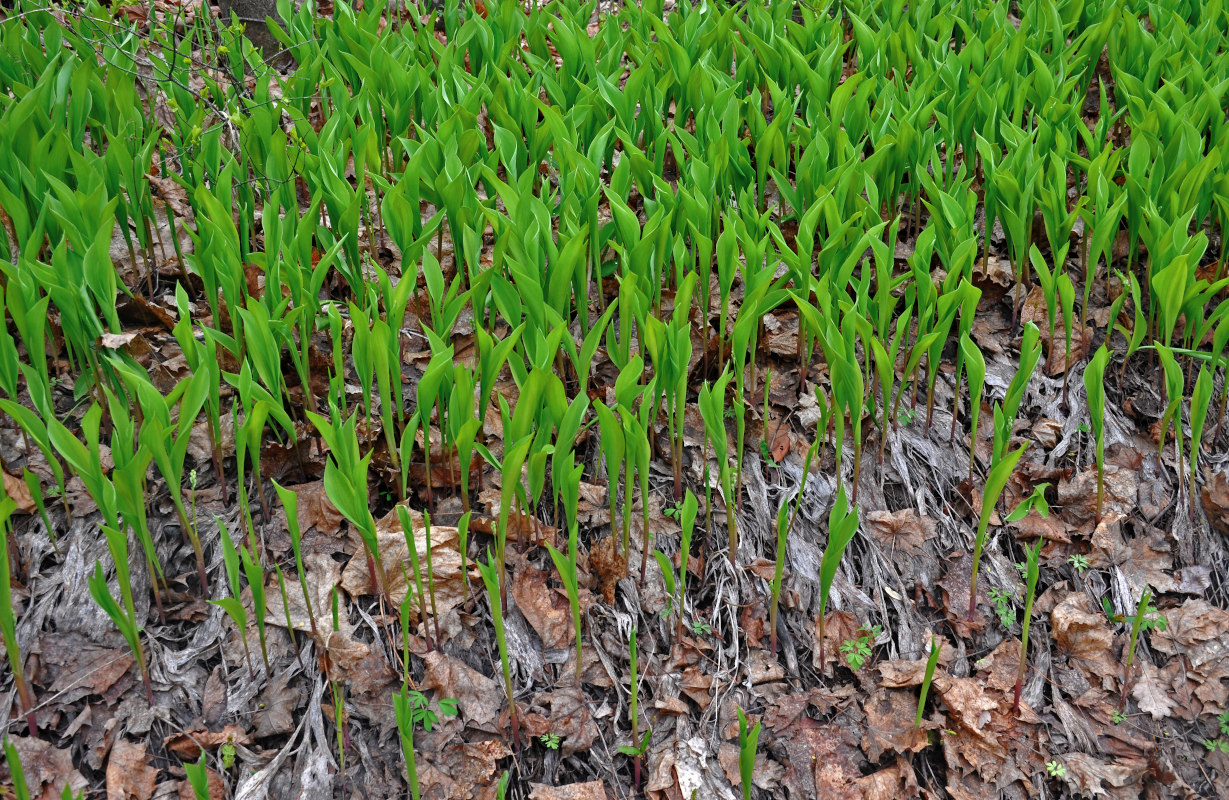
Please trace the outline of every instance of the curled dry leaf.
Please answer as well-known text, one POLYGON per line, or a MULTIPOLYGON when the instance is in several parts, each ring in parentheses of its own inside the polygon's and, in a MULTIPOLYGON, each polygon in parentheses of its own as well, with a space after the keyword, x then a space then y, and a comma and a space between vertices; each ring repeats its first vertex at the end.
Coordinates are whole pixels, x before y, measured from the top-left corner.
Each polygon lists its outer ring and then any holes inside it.
MULTIPOLYGON (((879 662, 876 666, 881 676, 881 685, 887 688, 900 688, 914 686, 920 686, 924 681, 927 658, 908 661, 900 660, 879 662)), ((955 649, 945 642, 941 646, 939 664, 945 666, 950 662, 954 655, 955 649)), ((941 674, 936 670, 936 679, 941 674)))
POLYGON ((219 731, 199 730, 189 731, 173 734, 163 739, 163 746, 182 760, 193 761, 199 758, 202 750, 214 751, 220 746, 227 743, 246 746, 252 743, 252 738, 238 725, 227 725, 219 731))
POLYGON ((14 500, 17 505, 16 511, 26 514, 33 514, 37 509, 28 487, 22 478, 11 475, 7 472, 3 472, 3 488, 6 496, 14 500))
POLYGON ((610 535, 593 545, 588 554, 589 571, 596 581, 598 590, 608 605, 613 605, 615 601, 615 592, 618 581, 627 576, 627 558, 622 554, 616 537, 610 535))

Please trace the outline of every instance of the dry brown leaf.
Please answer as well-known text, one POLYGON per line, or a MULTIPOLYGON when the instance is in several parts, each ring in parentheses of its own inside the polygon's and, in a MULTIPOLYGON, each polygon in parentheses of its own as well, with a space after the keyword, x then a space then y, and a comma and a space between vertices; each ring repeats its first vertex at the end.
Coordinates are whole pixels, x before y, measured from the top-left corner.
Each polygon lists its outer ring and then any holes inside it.
POLYGON ((10 735, 8 741, 16 750, 22 766, 31 800, 59 800, 66 785, 75 795, 90 784, 74 766, 70 750, 57 748, 44 740, 10 735))
POLYGON ((860 778, 856 783, 851 797, 860 797, 864 800, 898 800, 902 798, 917 797, 919 793, 917 779, 913 766, 903 757, 898 757, 894 766, 873 773, 860 778))
MULTIPOLYGON (((1057 327, 1054 339, 1049 348, 1045 365, 1045 373, 1051 377, 1061 376, 1071 367, 1081 363, 1088 352, 1093 339, 1094 329, 1090 326, 1082 326, 1075 320, 1072 327, 1069 358, 1067 354, 1067 345, 1064 331, 1061 322, 1057 327)), ((1049 337, 1043 336, 1043 341, 1049 337)))
POLYGON ((1201 497, 1204 510, 1213 526, 1223 534, 1229 535, 1229 472, 1223 471, 1217 471, 1209 474, 1205 484, 1201 490, 1201 497))
POLYGON ((615 601, 615 593, 618 581, 627 576, 628 565, 626 557, 621 553, 616 536, 608 536, 593 545, 588 554, 589 571, 597 581, 597 588, 608 605, 613 605, 615 601))
POLYGON ((542 784, 531 783, 530 800, 606 800, 605 784, 601 779, 592 782, 582 783, 577 783, 559 787, 554 787, 542 784))
POLYGON ((286 488, 298 494, 297 511, 297 518, 301 531, 305 534, 313 528, 323 533, 331 535, 339 530, 343 517, 330 500, 321 480, 286 488))
POLYGON ((927 516, 919 515, 916 510, 910 508, 894 512, 882 511, 872 511, 867 513, 863 525, 863 531, 890 551, 895 547, 910 553, 915 552, 924 546, 926 540, 934 538, 936 531, 934 520, 927 516))
MULTIPOLYGON (((842 611, 833 611, 826 614, 824 630, 824 658, 827 663, 840 663, 840 646, 842 642, 856 638, 862 624, 852 614, 842 611)), ((819 621, 817 617, 812 630, 814 640, 813 657, 813 665, 822 671, 826 671, 826 664, 819 663, 820 655, 820 636, 819 621)))
POLYGON ((146 764, 147 752, 145 743, 135 744, 120 737, 112 748, 106 771, 106 788, 107 800, 150 800, 156 787, 158 770, 146 764))
POLYGON ((444 800, 472 800, 487 796, 484 791, 493 786, 502 772, 498 767, 498 762, 512 754, 501 740, 486 740, 446 747, 433 754, 425 754, 419 757, 419 780, 423 797, 435 797, 444 800))
POLYGON ((300 699, 300 690, 289 685, 289 673, 282 672, 271 679, 269 684, 260 696, 260 710, 254 716, 256 727, 254 738, 260 738, 291 733, 296 727, 294 713, 298 707, 300 699))
POLYGON ((1067 769, 1065 781, 1084 797, 1110 796, 1115 798, 1138 797, 1138 785, 1146 771, 1146 762, 1142 759, 1125 758, 1115 759, 1113 763, 1082 753, 1067 753, 1060 761, 1067 769), (1120 794, 1112 790, 1132 787, 1133 791, 1120 794))
POLYGON ((23 478, 11 475, 7 472, 3 472, 3 488, 6 496, 14 500, 16 504, 16 511, 27 514, 33 514, 37 508, 29 489, 23 478))
MULTIPOLYGON (((1076 522, 1090 521, 1096 516, 1097 480, 1097 470, 1093 467, 1076 474, 1069 480, 1060 480, 1057 487, 1058 505, 1063 508, 1064 517, 1076 522)), ((1127 516, 1133 514, 1139 495, 1139 471, 1106 463, 1104 475, 1104 485, 1103 514, 1112 512, 1127 516)))
POLYGON ((1102 612, 1093 608, 1091 601, 1084 593, 1073 592, 1057 603, 1051 613, 1051 626, 1058 650, 1074 660, 1091 676, 1107 676, 1116 674, 1116 664, 1109 652, 1113 642, 1113 635, 1102 612))
POLYGON ((238 725, 228 725, 219 731, 197 730, 177 733, 164 738, 163 743, 164 747, 184 760, 193 761, 199 758, 202 748, 211 751, 228 742, 240 745, 250 745, 253 739, 238 725))
POLYGON ((1229 653, 1229 611, 1212 605, 1204 599, 1189 599, 1176 609, 1167 610, 1165 614, 1168 624, 1165 631, 1153 631, 1151 641, 1155 649, 1166 654, 1186 656, 1192 666, 1198 669, 1213 662, 1223 660, 1229 653))
POLYGON ((41 666, 50 682, 49 693, 58 705, 67 706, 89 695, 109 696, 127 675, 135 680, 135 674, 129 675, 135 663, 130 650, 100 647, 79 634, 70 632, 43 635, 38 642, 41 666))
POLYGON ((862 748, 871 763, 878 763, 883 753, 889 751, 900 753, 921 751, 929 745, 929 732, 914 725, 917 707, 917 698, 913 692, 878 689, 865 701, 865 711, 867 716, 866 729, 862 739, 862 748))
MULTIPOLYGON (((434 585, 434 611, 441 615, 463 603, 467 597, 457 545, 458 532, 455 527, 431 525, 431 573, 434 585)), ((400 606, 407 594, 407 575, 414 582, 413 570, 408 547, 395 509, 377 522, 377 541, 388 581, 385 591, 394 606, 400 606)), ((352 596, 374 595, 378 593, 372 583, 370 570, 361 540, 354 534, 355 555, 342 571, 341 586, 352 596)), ((424 584, 424 591, 431 591, 427 579, 427 528, 423 526, 413 530, 415 547, 424 584)), ((411 595, 411 607, 418 609, 416 590, 411 595)), ((433 610, 428 597, 428 617, 433 610)))
POLYGON ((1134 685, 1131 690, 1131 694, 1137 701, 1141 710, 1152 715, 1153 719, 1160 719, 1170 716, 1175 702, 1169 696, 1168 688, 1162 680, 1161 674, 1152 663, 1145 659, 1140 659, 1139 670, 1134 680, 1134 685))
MULTIPOLYGON (((967 551, 959 551, 955 557, 946 560, 944 577, 937 582, 942 591, 943 601, 948 621, 961 638, 967 638, 975 631, 983 627, 986 623, 975 607, 973 621, 968 619, 972 564, 972 554, 967 551)), ((976 602, 979 605, 987 601, 984 580, 977 593, 976 602)))
POLYGON ((997 736, 987 728, 992 718, 992 713, 998 709, 999 701, 987 695, 980 681, 968 678, 951 678, 942 685, 935 685, 948 711, 949 725, 963 735, 997 745, 997 736))
POLYGON ((550 726, 549 731, 561 737, 560 752, 564 757, 590 750, 600 735, 585 696, 574 687, 553 691, 541 694, 534 698, 533 706, 544 710, 550 726))
POLYGON ((110 333, 105 333, 100 336, 99 343, 101 347, 108 349, 119 349, 124 347, 134 340, 139 334, 135 332, 127 332, 118 334, 110 333))
POLYGON ((847 797, 856 781, 861 777, 860 765, 863 761, 861 754, 856 748, 856 742, 845 742, 846 729, 838 725, 820 725, 807 718, 803 718, 796 729, 784 741, 790 759, 783 782, 792 796, 811 798, 840 798, 847 797))
POLYGON ((423 687, 436 690, 441 697, 456 698, 460 713, 466 721, 481 726, 491 725, 498 717, 504 702, 504 697, 497 683, 492 679, 473 669, 459 659, 435 650, 425 655, 425 673, 423 687))
MULTIPOLYGON (((887 688, 901 688, 920 685, 924 682, 925 672, 929 657, 912 660, 880 661, 876 666, 882 678, 881 685, 887 688)), ((942 637, 937 665, 945 668, 956 658, 956 650, 946 639, 942 637)), ((929 641, 929 636, 925 639, 929 641)))
POLYGON ((547 574, 527 565, 517 570, 511 584, 511 594, 517 607, 540 637, 546 649, 556 649, 572 646, 575 636, 568 598, 559 591, 550 588, 547 584, 547 574))

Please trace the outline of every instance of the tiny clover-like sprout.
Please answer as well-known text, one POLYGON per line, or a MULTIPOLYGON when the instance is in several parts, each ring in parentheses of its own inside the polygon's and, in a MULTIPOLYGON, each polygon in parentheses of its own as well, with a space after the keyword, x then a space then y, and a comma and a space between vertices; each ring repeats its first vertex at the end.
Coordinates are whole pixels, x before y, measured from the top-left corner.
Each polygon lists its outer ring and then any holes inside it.
POLYGON ((1078 574, 1082 575, 1089 567, 1089 562, 1087 556, 1080 554, 1074 554, 1068 557, 1067 562, 1069 564, 1075 569, 1078 574))
POLYGON ((1056 760, 1051 760, 1046 763, 1047 774, 1054 778, 1062 778, 1066 776, 1067 770, 1065 766, 1060 762, 1056 760))
POLYGON ((540 740, 545 747, 552 750, 557 750, 561 743, 561 736, 553 733, 546 733, 541 736, 540 740))

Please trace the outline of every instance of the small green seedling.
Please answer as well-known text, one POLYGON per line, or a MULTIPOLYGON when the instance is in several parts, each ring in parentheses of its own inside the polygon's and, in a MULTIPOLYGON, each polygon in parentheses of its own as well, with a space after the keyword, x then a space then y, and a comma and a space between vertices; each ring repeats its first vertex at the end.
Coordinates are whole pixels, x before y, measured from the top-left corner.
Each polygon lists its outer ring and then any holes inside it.
POLYGON ((1039 556, 1044 540, 1039 538, 1032 548, 1025 548, 1026 560, 1027 585, 1024 615, 1022 626, 1021 646, 1016 684, 1014 690, 1014 697, 1013 708, 1018 714, 1021 694, 1027 667, 1028 642, 1031 618, 1039 572, 1039 556))
POLYGON ((880 625, 873 625, 868 628, 864 627, 860 629, 858 635, 854 638, 841 643, 840 650, 851 670, 855 672, 860 671, 871 656, 873 646, 882 629, 880 625))
POLYGON ((1087 397, 1090 419, 1096 442, 1097 488, 1096 517, 1095 522, 1100 523, 1103 505, 1104 489, 1104 414, 1106 398, 1104 386, 1104 373, 1109 360, 1109 351, 1103 344, 1086 366, 1083 378, 1087 397))
POLYGON ((206 766, 206 753, 202 750, 199 760, 195 762, 185 762, 183 766, 190 786, 193 792, 195 800, 209 800, 209 787, 208 770, 206 766))
POLYGON ((993 510, 1009 478, 1027 447, 1027 443, 1016 450, 1006 455, 992 466, 988 475, 983 493, 981 511, 975 541, 967 619, 973 621, 976 610, 976 593, 978 581, 978 571, 981 554, 987 538, 987 530, 993 510))
POLYGON ((924 673, 924 677, 920 692, 915 719, 915 728, 920 728, 929 689, 932 683, 940 652, 940 641, 937 636, 932 636, 931 645, 924 673))
MULTIPOLYGON (((1131 628, 1119 708, 1120 712, 1125 710, 1128 683, 1137 643, 1141 632, 1152 630, 1166 631, 1168 623, 1167 619, 1161 615, 1152 601, 1153 597, 1151 587, 1145 586, 1144 590, 1134 615, 1123 620, 1130 619, 1131 628)), ((1108 598, 1104 598, 1102 602, 1108 605, 1108 598)))
POLYGON ((761 730, 761 722, 757 720, 754 726, 749 727, 743 710, 739 707, 738 711, 739 725, 739 767, 742 793, 744 800, 750 800, 752 795, 752 781, 755 763, 758 740, 761 730))

